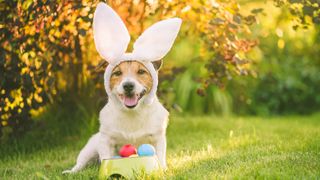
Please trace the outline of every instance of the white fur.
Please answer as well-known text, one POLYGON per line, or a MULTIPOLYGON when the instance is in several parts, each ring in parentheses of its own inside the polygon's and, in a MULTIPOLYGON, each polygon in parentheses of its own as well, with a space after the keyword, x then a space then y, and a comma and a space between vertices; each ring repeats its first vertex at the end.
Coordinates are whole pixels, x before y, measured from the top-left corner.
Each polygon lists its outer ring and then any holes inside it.
POLYGON ((161 166, 165 169, 166 167, 166 129, 168 122, 168 112, 160 103, 156 97, 152 104, 148 105, 141 103, 135 108, 133 110, 124 108, 121 103, 113 100, 114 96, 113 96, 100 112, 100 125, 99 132, 91 137, 90 139, 78 156, 76 164, 72 169, 64 171, 63 173, 74 173, 79 171, 84 168, 87 164, 89 162, 96 157, 99 157, 100 161, 104 159, 108 159, 117 154, 116 148, 125 144, 132 144, 137 147, 142 144, 148 143, 154 145, 161 166))

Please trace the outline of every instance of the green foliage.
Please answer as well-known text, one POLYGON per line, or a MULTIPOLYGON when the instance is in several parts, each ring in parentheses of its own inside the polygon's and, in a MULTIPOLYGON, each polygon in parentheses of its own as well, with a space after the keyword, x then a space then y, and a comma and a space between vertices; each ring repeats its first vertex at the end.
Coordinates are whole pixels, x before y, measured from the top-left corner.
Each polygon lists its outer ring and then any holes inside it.
POLYGON ((164 102, 167 107, 171 107, 175 110, 179 112, 186 112, 200 114, 230 115, 232 111, 232 101, 230 96, 225 90, 221 89, 214 85, 210 85, 205 89, 200 88, 202 85, 199 79, 199 75, 203 65, 199 59, 195 59, 191 65, 185 67, 186 69, 182 72, 178 74, 173 82, 163 81, 160 85, 162 91, 166 90, 165 94, 160 94, 160 98, 164 100, 164 102))
POLYGON ((309 27, 313 24, 315 24, 319 25, 320 23, 320 1, 316 0, 274 0, 277 7, 285 7, 289 8, 291 14, 295 17, 294 22, 295 20, 295 24, 292 28, 296 29, 300 27, 305 28, 305 29, 309 27))
POLYGON ((84 65, 82 50, 86 44, 82 42, 82 38, 91 27, 92 15, 93 8, 89 8, 93 4, 89 3, 78 4, 80 3, 61 1, 56 2, 50 1, 13 1, 1 1, 1 17, 0 28, 1 40, 0 55, 1 53, 0 64, 1 77, 0 80, 0 111, 1 113, 0 136, 3 129, 7 131, 12 131, 16 134, 24 130, 27 126, 31 124, 30 119, 32 110, 38 110, 49 102, 53 102, 60 90, 68 88, 76 92, 81 85, 84 76, 81 72, 91 64, 84 65))
MULTIPOLYGON (((320 83, 319 58, 313 57, 306 57, 297 53, 292 52, 292 55, 286 56, 286 61, 281 61, 271 62, 273 65, 281 69, 277 70, 273 69, 260 76, 259 82, 252 98, 254 99, 256 108, 258 112, 278 114, 283 113, 311 113, 319 110, 320 104, 320 95, 316 92, 320 92, 320 83)), ((278 54, 280 58, 283 57, 279 54, 278 54)))
POLYGON ((258 49, 255 50, 254 55, 258 61, 254 66, 258 73, 256 79, 250 79, 246 78, 242 79, 237 78, 230 83, 229 92, 231 92, 234 102, 235 110, 239 113, 267 114, 298 113, 310 113, 319 111, 320 103, 320 97, 318 92, 320 91, 320 56, 320 30, 319 25, 313 25, 306 29, 302 29, 292 30, 291 26, 287 25, 291 23, 290 13, 286 8, 282 8, 280 13, 274 17, 274 24, 268 26, 262 25, 256 28, 262 28, 259 31, 261 35, 261 42, 258 49))
MULTIPOLYGON (((292 18, 295 17, 291 12, 290 8, 286 6, 281 6, 280 14, 274 12, 276 8, 267 4, 258 4, 249 8, 243 4, 243 8, 251 9, 251 13, 260 16, 246 16, 254 19, 259 18, 261 24, 252 26, 252 39, 260 39, 259 46, 248 56, 254 63, 248 64, 243 62, 243 66, 249 69, 249 73, 253 75, 253 78, 231 76, 228 65, 221 66, 217 64, 212 64, 208 66, 208 61, 203 61, 201 54, 202 53, 210 57, 210 52, 203 53, 203 47, 200 42, 193 39, 189 40, 194 44, 199 43, 200 48, 199 52, 190 51, 196 55, 190 56, 189 48, 181 49, 177 49, 181 52, 189 53, 189 65, 186 65, 186 57, 179 59, 179 55, 174 55, 169 58, 179 61, 185 69, 181 76, 177 75, 173 82, 162 87, 161 90, 173 87, 171 96, 164 101, 169 104, 168 101, 178 104, 173 106, 179 111, 184 110, 185 112, 202 113, 227 114, 221 112, 227 112, 231 109, 238 113, 269 114, 294 113, 310 113, 319 110, 318 84, 319 60, 318 56, 319 50, 318 25, 311 23, 305 33, 303 29, 291 30, 292 18), (202 84, 203 80, 213 82, 215 78, 209 75, 212 72, 219 72, 222 69, 228 79, 232 80, 228 84, 226 90, 213 88, 211 85, 202 84), (200 96, 194 96, 195 92, 201 95, 208 95, 204 97, 200 96), (229 70, 224 71, 224 67, 229 70)), ((239 68, 239 74, 247 74, 248 72, 244 71, 239 68)), ((219 24, 219 18, 214 21, 219 24)), ((195 44, 193 48, 199 48, 195 44)), ((215 53, 213 57, 218 57, 215 53)), ((301 26, 304 24, 300 22, 301 26)))

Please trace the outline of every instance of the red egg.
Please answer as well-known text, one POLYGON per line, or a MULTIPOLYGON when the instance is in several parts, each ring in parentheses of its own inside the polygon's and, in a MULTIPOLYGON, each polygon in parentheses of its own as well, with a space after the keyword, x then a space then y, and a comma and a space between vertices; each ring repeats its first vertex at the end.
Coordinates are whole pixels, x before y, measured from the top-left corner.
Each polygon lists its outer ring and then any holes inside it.
POLYGON ((136 149, 133 145, 129 144, 127 144, 123 146, 122 147, 119 152, 119 155, 122 157, 129 157, 130 155, 137 154, 137 150, 136 149))

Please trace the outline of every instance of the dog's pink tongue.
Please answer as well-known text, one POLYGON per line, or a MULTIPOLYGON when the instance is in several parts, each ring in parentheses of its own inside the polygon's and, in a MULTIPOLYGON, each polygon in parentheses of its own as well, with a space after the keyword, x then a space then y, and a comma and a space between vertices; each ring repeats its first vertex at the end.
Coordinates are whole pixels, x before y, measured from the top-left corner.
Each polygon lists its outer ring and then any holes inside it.
POLYGON ((124 104, 127 106, 135 106, 138 102, 138 97, 136 96, 130 97, 126 97, 125 95, 124 100, 124 104))

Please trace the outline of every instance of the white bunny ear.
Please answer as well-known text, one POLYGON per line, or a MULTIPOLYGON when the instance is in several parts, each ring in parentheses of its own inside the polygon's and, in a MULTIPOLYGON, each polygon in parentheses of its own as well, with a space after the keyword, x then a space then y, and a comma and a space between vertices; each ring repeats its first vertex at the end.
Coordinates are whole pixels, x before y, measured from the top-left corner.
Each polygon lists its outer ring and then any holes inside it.
POLYGON ((136 41, 134 44, 134 48, 133 53, 132 53, 137 60, 154 61, 158 60, 164 57, 168 52, 171 48, 177 35, 180 28, 182 22, 180 18, 172 18, 166 20, 160 21, 156 23, 144 31, 136 41))
POLYGON ((114 64, 119 61, 121 57, 125 52, 130 40, 130 36, 127 29, 125 25, 121 19, 117 14, 111 7, 104 3, 99 3, 95 11, 93 21, 93 28, 94 40, 96 48, 100 55, 111 64, 114 64))

